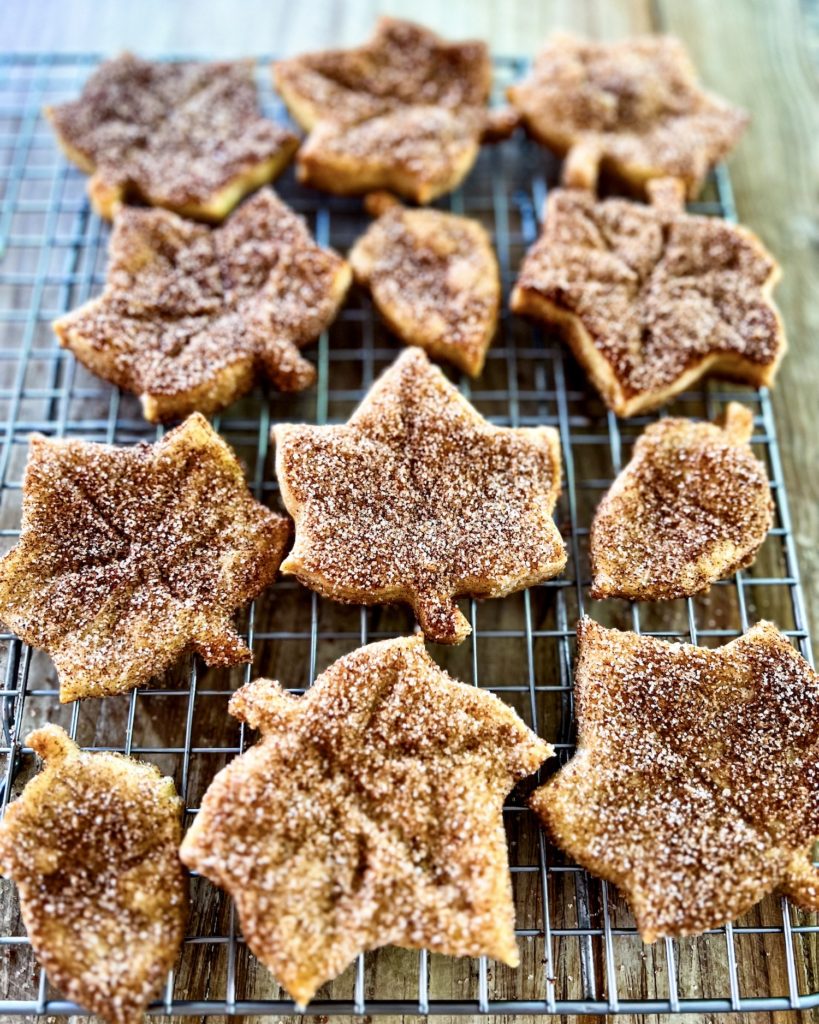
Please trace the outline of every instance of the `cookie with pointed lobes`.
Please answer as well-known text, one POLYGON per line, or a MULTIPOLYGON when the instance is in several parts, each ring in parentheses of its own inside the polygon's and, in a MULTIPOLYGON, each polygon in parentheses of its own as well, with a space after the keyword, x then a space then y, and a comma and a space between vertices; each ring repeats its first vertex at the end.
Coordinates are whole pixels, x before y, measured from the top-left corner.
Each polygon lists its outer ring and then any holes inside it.
POLYGON ((233 613, 273 582, 290 533, 289 521, 253 500, 236 456, 202 416, 195 414, 155 443, 126 447, 32 436, 23 483, 22 528, 18 544, 0 561, 0 619, 25 642, 50 653, 59 677, 61 702, 124 693, 167 671, 187 652, 196 652, 210 665, 228 665, 251 660, 251 652, 232 625, 233 613))
POLYGON ((297 156, 299 181, 339 194, 363 194, 383 188, 420 203, 427 203, 459 185, 474 165, 482 140, 493 141, 509 136, 518 122, 513 110, 490 111, 487 107, 492 75, 489 49, 480 41, 448 43, 429 30, 412 22, 383 17, 379 19, 373 39, 357 48, 309 53, 275 63, 273 71, 274 81, 294 119, 309 133, 297 156))
POLYGON ((749 121, 746 112, 703 90, 682 41, 672 36, 646 36, 602 44, 559 32, 552 36, 535 60, 531 74, 508 89, 508 97, 530 134, 564 158, 563 185, 596 191, 601 171, 609 172, 636 192, 642 192, 654 178, 671 177, 678 179, 690 199, 697 197, 709 169, 733 149, 749 121))
POLYGON ((678 418, 665 418, 647 428, 637 442, 631 459, 597 507, 591 528, 590 551, 592 570, 591 596, 595 598, 618 597, 641 601, 674 599, 707 592, 715 582, 753 563, 773 521, 773 503, 765 466, 754 456, 750 444, 754 417, 748 408, 733 402, 727 405, 723 418, 713 424, 678 418))
POLYGON ((24 742, 45 760, 42 771, 27 784, 21 796, 10 804, 0 825, 0 870, 17 884, 23 921, 37 959, 61 994, 112 1024, 139 1024, 150 1001, 155 997, 179 953, 188 912, 187 880, 178 856, 183 806, 171 778, 163 778, 155 767, 115 753, 81 751, 60 727, 47 725, 30 734, 24 742))
POLYGON ((274 428, 276 471, 285 507, 296 522, 296 540, 281 569, 327 597, 356 604, 410 603, 427 638, 443 643, 460 643, 471 629, 455 602, 456 596, 499 597, 558 575, 566 563, 566 549, 551 515, 560 489, 560 449, 557 431, 548 427, 509 429, 488 424, 419 348, 410 348, 377 381, 347 424, 326 426, 280 424, 274 428))
POLYGON ((738 918, 769 892, 781 893, 809 911, 819 911, 819 872, 813 863, 813 845, 819 838, 819 677, 772 623, 761 622, 723 647, 711 649, 605 628, 587 618, 578 625, 578 657, 575 681, 578 745, 575 757, 532 796, 530 803, 553 841, 580 865, 618 886, 629 902, 643 940, 699 934, 738 918))
POLYGON ((771 295, 781 272, 777 263, 751 231, 718 218, 686 214, 679 182, 664 178, 648 183, 650 205, 622 199, 601 200, 584 191, 560 189, 549 194, 542 233, 525 257, 510 302, 512 309, 558 329, 605 402, 619 416, 628 417, 658 408, 708 374, 760 386, 771 386, 786 346, 785 330, 771 295))
POLYGON ((457 956, 489 956, 515 967, 519 961, 514 932, 514 910, 502 811, 504 799, 516 782, 536 771, 554 751, 494 695, 451 679, 426 653, 421 635, 371 644, 339 659, 323 673, 303 696, 295 697, 270 680, 256 680, 244 686, 230 701, 231 713, 261 733, 259 741, 215 776, 181 848, 182 861, 228 891, 235 900, 247 944, 301 1007, 308 1003, 320 986, 340 973, 359 953, 389 944, 457 956))
POLYGON ((102 64, 88 79, 78 99, 45 109, 63 152, 82 170, 91 175, 88 188, 92 206, 98 214, 110 220, 125 202, 135 200, 169 209, 187 217, 220 222, 244 196, 278 176, 294 155, 299 141, 291 131, 261 116, 252 61, 206 63, 143 60, 127 52, 102 64))
POLYGON ((357 282, 369 288, 376 306, 386 323, 405 343, 418 345, 434 356, 450 362, 473 377, 479 375, 496 330, 501 296, 500 272, 491 239, 481 224, 472 219, 433 209, 407 209, 383 192, 367 196, 367 209, 378 218, 350 251, 349 258, 357 282))
POLYGON ((333 251, 316 245, 303 218, 297 215, 268 188, 252 197, 220 227, 212 229, 163 210, 125 209, 116 216, 103 294, 54 322, 57 337, 89 370, 111 383, 140 397, 146 418, 153 422, 168 421, 195 411, 210 413, 219 411, 250 390, 259 379, 266 379, 282 391, 299 391, 313 384, 316 369, 299 352, 333 322, 351 282, 350 266, 333 251))

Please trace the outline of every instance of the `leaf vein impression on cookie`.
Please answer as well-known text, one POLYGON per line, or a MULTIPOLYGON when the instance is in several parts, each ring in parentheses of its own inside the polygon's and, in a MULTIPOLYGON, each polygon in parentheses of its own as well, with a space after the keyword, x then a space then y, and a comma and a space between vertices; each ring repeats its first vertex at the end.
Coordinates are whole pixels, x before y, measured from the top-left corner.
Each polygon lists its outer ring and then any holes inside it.
POLYGON ((593 195, 575 190, 556 190, 549 195, 542 235, 527 253, 511 298, 512 309, 558 327, 607 405, 618 415, 626 417, 656 408, 710 372, 758 386, 770 386, 786 346, 784 330, 771 296, 780 268, 752 232, 718 218, 685 214, 677 185, 667 179, 649 184, 652 206, 621 199, 596 200, 593 195))
POLYGON ((471 629, 454 602, 455 596, 498 597, 556 576, 566 564, 566 550, 551 516, 560 489, 560 449, 557 431, 549 427, 508 429, 488 424, 420 350, 414 347, 403 354, 375 384, 347 424, 327 426, 281 424, 275 427, 276 470, 283 501, 296 523, 296 541, 281 568, 324 596, 352 603, 406 602, 412 605, 426 637, 444 643, 460 643, 471 629))
POLYGON ((508 134, 516 122, 506 114, 494 119, 487 109, 492 73, 488 49, 483 42, 446 43, 431 31, 407 21, 381 17, 372 40, 359 48, 311 53, 278 62, 274 67, 274 80, 293 117, 310 134, 298 153, 298 177, 305 183, 340 194, 360 194, 383 188, 424 204, 458 186, 474 164, 483 135, 493 138, 508 134))
POLYGON ((579 739, 576 756, 538 791, 529 801, 555 843, 585 868, 617 885, 627 897, 644 941, 701 933, 735 919, 771 891, 786 895, 808 910, 819 910, 819 873, 812 863, 812 846, 819 838, 819 677, 772 623, 760 622, 744 635, 715 650, 604 628, 586 617, 578 626, 578 656, 575 687, 579 739))
POLYGON ((740 138, 749 119, 744 111, 701 89, 694 68, 681 41, 671 36, 648 36, 607 43, 592 42, 566 34, 555 34, 537 57, 530 75, 507 90, 510 101, 520 114, 528 131, 539 141, 566 158, 562 179, 567 186, 595 190, 601 169, 610 172, 639 192, 655 177, 677 177, 691 199, 696 197, 710 167, 727 155, 740 138))
POLYGON ((734 402, 727 405, 723 421, 711 424, 678 418, 665 418, 647 428, 636 443, 632 458, 596 509, 591 529, 592 598, 620 597, 635 600, 674 599, 708 591, 712 583, 750 565, 771 526, 773 505, 765 467, 753 454, 749 443, 753 428, 752 411, 734 402))
POLYGON ((88 369, 121 388, 140 395, 146 417, 155 422, 196 412, 217 412, 250 389, 258 376, 265 376, 282 390, 301 390, 314 381, 315 368, 299 354, 299 348, 318 336, 334 319, 351 282, 350 266, 333 251, 316 246, 303 219, 295 214, 268 188, 248 200, 224 225, 214 229, 185 220, 168 211, 125 209, 115 219, 104 293, 54 323, 61 344, 69 348, 88 369))
POLYGON ((252 61, 210 63, 147 61, 126 53, 101 65, 90 77, 78 99, 46 110, 62 149, 71 160, 90 175, 89 194, 95 211, 109 220, 125 200, 136 199, 195 218, 220 222, 244 195, 275 178, 289 162, 298 146, 298 139, 287 129, 260 116, 252 61))
POLYGON ((180 851, 184 863, 229 891, 236 903, 247 945, 300 1005, 307 1004, 321 984, 339 974, 358 953, 389 944, 458 956, 488 955, 512 966, 518 965, 511 883, 502 817, 503 801, 516 782, 534 772, 554 751, 493 694, 452 680, 428 655, 419 635, 371 644, 339 659, 299 698, 282 691, 278 683, 262 679, 246 684, 230 701, 230 712, 262 734, 258 742, 215 777, 180 851))
POLYGON ((501 293, 499 269, 490 238, 480 222, 434 209, 408 209, 382 195, 368 196, 368 209, 381 215, 358 240, 348 256, 357 281, 370 288, 376 306, 392 330, 406 343, 419 345, 434 356, 445 359, 472 376, 480 374, 497 325, 501 293))
POLYGON ((141 1024, 143 1013, 176 960, 183 939, 188 906, 186 877, 179 861, 182 803, 170 778, 162 778, 157 768, 111 752, 82 752, 61 728, 50 724, 28 735, 25 743, 46 760, 42 771, 27 784, 21 796, 10 804, 0 825, 0 869, 18 885, 23 922, 36 957, 62 995, 113 1024, 141 1024))
POLYGON ((74 440, 53 440, 33 435, 23 483, 22 529, 18 544, 0 562, 0 619, 25 641, 50 653, 60 678, 60 701, 127 692, 169 669, 187 650, 199 653, 210 666, 249 661, 252 655, 231 624, 233 613, 273 582, 290 532, 289 520, 254 501, 234 453, 201 415, 195 414, 156 443, 123 448, 74 440))

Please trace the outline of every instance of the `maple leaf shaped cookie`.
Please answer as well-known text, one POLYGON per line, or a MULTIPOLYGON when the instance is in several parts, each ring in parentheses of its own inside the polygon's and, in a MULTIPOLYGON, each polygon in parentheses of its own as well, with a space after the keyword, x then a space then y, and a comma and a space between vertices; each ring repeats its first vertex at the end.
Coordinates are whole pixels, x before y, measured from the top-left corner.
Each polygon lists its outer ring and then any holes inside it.
POLYGON ((298 177, 302 182, 339 194, 360 194, 384 188, 424 204, 456 187, 469 172, 478 154, 482 135, 493 138, 506 134, 515 124, 493 120, 486 107, 491 85, 491 64, 486 44, 476 41, 449 44, 418 24, 389 18, 380 18, 372 41, 355 49, 317 52, 278 62, 274 67, 274 80, 293 117, 310 134, 298 153, 298 177))
POLYGON ((499 597, 555 576, 565 567, 566 550, 551 516, 560 488, 560 450, 557 432, 549 427, 509 429, 489 425, 418 348, 406 351, 379 379, 346 425, 320 426, 282 424, 275 427, 276 470, 283 501, 296 522, 296 540, 281 569, 327 597, 354 603, 410 602, 427 637, 442 643, 460 643, 471 629, 455 603, 455 596, 499 597))
POLYGON ((700 89, 695 70, 681 41, 671 36, 648 36, 607 43, 593 42, 565 34, 555 34, 539 54, 528 77, 508 89, 508 96, 531 135, 566 159, 562 175, 565 185, 594 190, 602 167, 636 190, 642 190, 653 177, 676 177, 682 182, 690 198, 696 197, 710 167, 727 155, 738 141, 749 121, 746 112, 700 89))
POLYGON ((223 226, 213 229, 187 221, 167 211, 126 209, 117 216, 111 242, 104 294, 54 322, 58 338, 88 369, 119 387, 140 395, 146 417, 154 423, 197 411, 208 413, 218 411, 249 390, 258 376, 265 376, 283 391, 304 389, 315 380, 315 368, 299 354, 299 348, 317 337, 334 319, 351 281, 350 266, 335 253, 316 245, 303 221, 269 190, 263 190, 244 204, 223 226))
POLYGON ((247 944, 300 1005, 307 1004, 321 984, 339 974, 358 953, 389 944, 458 956, 488 955, 515 967, 519 960, 514 935, 514 911, 502 812, 504 798, 518 780, 533 773, 554 751, 527 728, 514 711, 488 692, 451 680, 426 653, 420 635, 368 645, 336 661, 301 698, 290 695, 269 679, 246 684, 230 701, 230 712, 262 733, 259 742, 215 777, 180 851, 183 862, 229 891, 235 900, 247 944))
POLYGON ((125 200, 135 199, 198 219, 221 221, 247 193, 274 179, 289 162, 299 144, 291 131, 260 116, 252 61, 210 63, 147 61, 126 53, 101 65, 90 77, 77 100, 46 109, 64 153, 81 169, 90 174, 89 193, 93 208, 100 215, 110 219, 125 200))
POLYGON ((489 235, 478 221, 432 209, 408 209, 380 194, 368 197, 368 209, 381 214, 350 251, 349 258, 356 281, 370 288, 376 306, 392 330, 406 343, 418 345, 432 354, 449 361, 473 377, 482 371, 487 351, 496 330, 501 291, 499 268, 489 235))
POLYGON ((708 591, 712 583, 750 565, 772 524, 773 505, 765 467, 753 454, 749 443, 753 428, 752 411, 736 403, 728 403, 722 423, 698 423, 691 420, 666 418, 649 426, 636 443, 632 458, 598 506, 591 528, 592 598, 620 597, 635 600, 674 599, 708 591))
POLYGON ((783 893, 808 909, 819 910, 819 872, 812 864, 812 846, 819 837, 819 678, 773 624, 762 622, 725 646, 715 650, 606 629, 586 617, 578 626, 579 650, 575 686, 579 738, 577 753, 567 766, 532 795, 531 804, 555 842, 582 866, 617 885, 627 896, 644 942, 671 936, 698 934, 736 918, 769 892, 783 893))
POLYGON ((686 214, 673 184, 667 180, 650 184, 651 206, 620 199, 596 200, 593 195, 573 190, 556 190, 549 196, 542 235, 527 253, 511 298, 512 309, 558 327, 608 406, 619 416, 627 417, 656 408, 710 372, 763 387, 771 384, 786 346, 784 330, 771 296, 780 268, 752 232, 720 219, 686 214))
POLYGON ((25 642, 49 652, 60 677, 60 701, 127 692, 169 669, 185 651, 195 651, 210 665, 227 665, 251 660, 251 652, 232 627, 232 614, 273 582, 289 535, 289 521, 253 500, 234 452, 197 413, 153 445, 144 443, 126 448, 32 435, 24 478, 22 525, 19 543, 0 562, 0 619, 25 642))
POLYGON ((0 869, 18 885, 23 922, 37 958, 61 993, 112 1024, 140 1024, 145 1009, 174 964, 182 942, 187 915, 187 881, 178 857, 183 805, 170 778, 162 778, 157 768, 111 752, 83 753, 61 728, 50 724, 28 735, 25 743, 46 760, 43 770, 27 784, 21 796, 10 804, 0 825, 0 869))

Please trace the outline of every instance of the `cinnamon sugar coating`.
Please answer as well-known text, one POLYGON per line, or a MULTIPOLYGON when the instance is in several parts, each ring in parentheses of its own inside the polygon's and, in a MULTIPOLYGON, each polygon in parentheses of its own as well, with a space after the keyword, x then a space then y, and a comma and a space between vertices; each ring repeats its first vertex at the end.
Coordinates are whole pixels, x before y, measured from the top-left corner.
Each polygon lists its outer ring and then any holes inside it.
POLYGON ((393 331, 406 343, 418 345, 432 354, 450 362, 474 377, 482 371, 488 348, 496 330, 501 294, 499 269, 490 238, 480 222, 435 210, 407 209, 397 204, 388 206, 355 245, 348 256, 357 281, 370 288, 376 306, 393 331))
POLYGON ((749 443, 753 428, 752 411, 736 403, 728 403, 723 421, 714 424, 667 418, 649 426, 635 444, 632 458, 598 506, 591 528, 592 598, 619 597, 631 600, 659 600, 686 597, 709 591, 711 584, 751 564, 773 522, 773 504, 765 467, 754 455, 749 443))
POLYGON ((641 191, 652 178, 670 176, 682 181, 689 197, 695 199, 710 167, 727 155, 739 139, 749 119, 744 111, 703 90, 682 41, 670 36, 648 36, 607 43, 589 41, 566 34, 555 34, 541 51, 529 76, 508 89, 509 100, 520 112, 527 128, 537 139, 565 158, 564 184, 594 190, 601 168, 610 171, 633 188, 641 191))
POLYGON ((780 892, 808 910, 819 910, 819 873, 812 863, 812 846, 819 837, 819 678, 774 625, 761 621, 745 635, 714 650, 604 628, 586 618, 578 626, 579 648, 575 685, 579 738, 577 753, 567 766, 534 793, 530 803, 554 841, 581 865, 618 886, 627 896, 644 942, 664 937, 699 934, 742 915, 768 892, 780 892))
POLYGON ((221 221, 248 192, 274 179, 288 164, 299 143, 291 131, 260 116, 252 61, 210 63, 147 61, 126 53, 101 65, 88 80, 79 99, 46 109, 64 153, 90 175, 89 194, 96 213, 110 219, 124 201, 136 199, 200 219, 221 221))
POLYGON ((10 804, 0 825, 0 869, 18 885, 23 922, 38 960, 62 995, 112 1024, 141 1024, 143 1013, 177 958, 187 918, 187 881, 178 858, 182 805, 171 778, 162 778, 157 768, 112 752, 83 753, 60 727, 48 725, 27 736, 25 743, 46 760, 42 771, 27 784, 21 796, 10 804))
POLYGON ((209 413, 222 409, 251 388, 258 377, 265 377, 282 390, 301 390, 314 381, 315 369, 298 350, 316 337, 333 321, 351 283, 351 268, 335 252, 316 246, 303 219, 292 211, 268 188, 248 200, 226 223, 215 229, 192 223, 166 211, 125 209, 117 216, 111 242, 104 294, 54 322, 60 342, 93 372, 121 388, 140 395, 146 417, 154 423, 197 411, 209 413))
POLYGON ((22 530, 18 544, 0 562, 0 619, 25 642, 49 652, 59 675, 61 701, 127 692, 169 669, 185 651, 195 651, 210 665, 227 665, 251 660, 251 652, 233 628, 232 614, 273 582, 290 532, 289 521, 253 500, 234 452, 198 413, 155 443, 123 448, 74 440, 52 440, 33 434, 23 484, 22 530))
POLYGON ((384 188, 424 204, 456 187, 473 167, 485 129, 493 138, 507 134, 515 125, 490 118, 486 105, 491 85, 491 64, 486 44, 476 41, 449 44, 420 25, 391 18, 380 18, 371 41, 354 49, 322 51, 281 61, 274 66, 274 81, 295 120, 310 133, 298 154, 298 174, 301 181, 339 194, 357 194, 384 188))
POLYGON ((547 427, 510 429, 489 425, 417 347, 405 352, 374 385, 348 423, 340 426, 279 425, 274 428, 277 474, 283 501, 296 523, 296 541, 281 568, 324 596, 355 603, 407 602, 412 605, 426 637, 441 643, 460 643, 471 629, 455 603, 455 596, 498 597, 553 577, 565 567, 566 551, 551 515, 560 489, 560 450, 557 432, 547 427))
POLYGON ((675 205, 675 196, 665 180, 650 184, 651 206, 620 199, 597 200, 589 193, 559 189, 549 195, 542 235, 527 253, 511 298, 511 308, 558 327, 608 406, 622 417, 656 408, 709 372, 760 386, 771 385, 786 344, 784 329, 770 294, 779 276, 779 267, 752 232, 717 218, 689 215, 675 205))
POLYGON ((231 713, 262 733, 259 741, 215 776, 180 850, 183 862, 229 891, 236 903, 247 945, 302 1007, 359 953, 389 944, 458 956, 488 955, 515 967, 519 961, 514 935, 514 911, 502 812, 504 798, 518 780, 532 773, 554 752, 493 694, 452 680, 428 656, 418 635, 369 645, 339 659, 299 698, 284 692, 276 682, 260 679, 246 685, 230 700, 231 713))

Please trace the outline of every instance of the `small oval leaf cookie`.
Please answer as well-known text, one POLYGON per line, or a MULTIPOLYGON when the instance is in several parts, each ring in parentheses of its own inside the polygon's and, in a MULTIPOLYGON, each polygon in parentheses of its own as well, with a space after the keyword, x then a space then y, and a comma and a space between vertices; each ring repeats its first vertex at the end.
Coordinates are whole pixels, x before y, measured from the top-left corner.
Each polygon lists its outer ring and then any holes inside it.
POLYGON ((753 427, 752 411, 736 403, 728 403, 723 420, 714 424, 670 417, 648 426, 635 445, 632 458, 599 504, 591 526, 590 551, 592 570, 592 598, 619 597, 637 601, 668 600, 708 592, 712 583, 752 564, 772 524, 773 504, 765 467, 753 454, 749 443, 753 427))
POLYGON ((14 880, 19 890, 22 915, 32 947, 49 978, 65 996, 113 1024, 138 1024, 176 959, 183 938, 188 909, 187 882, 179 857, 182 805, 171 778, 163 778, 157 768, 111 752, 82 752, 61 728, 49 724, 26 737, 26 743, 46 761, 42 771, 28 783, 20 797, 9 806, 0 825, 0 870, 14 880))

